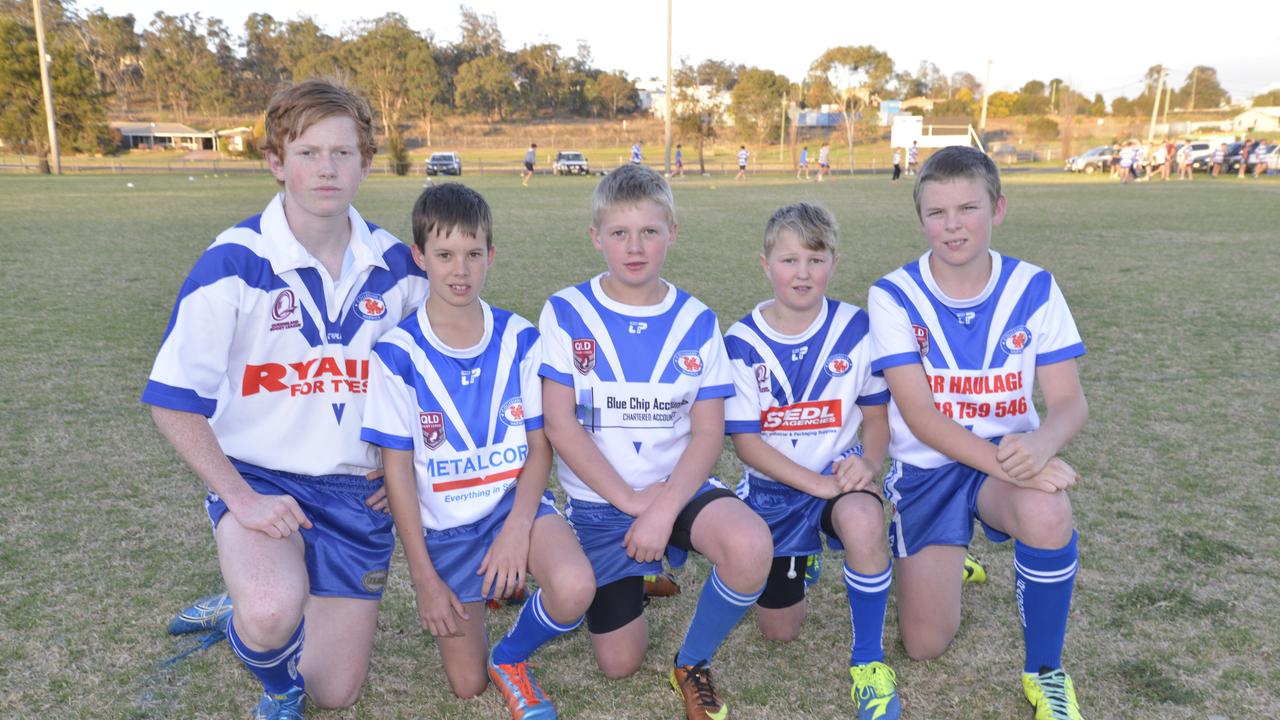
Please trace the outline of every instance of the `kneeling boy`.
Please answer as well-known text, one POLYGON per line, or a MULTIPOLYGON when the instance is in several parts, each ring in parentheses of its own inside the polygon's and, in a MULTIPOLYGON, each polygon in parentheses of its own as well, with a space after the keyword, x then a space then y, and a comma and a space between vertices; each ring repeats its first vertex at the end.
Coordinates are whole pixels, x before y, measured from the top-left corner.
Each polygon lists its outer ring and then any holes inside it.
POLYGON ((593 566, 599 587, 586 619, 598 663, 608 677, 622 677, 638 670, 647 649, 647 628, 643 614, 643 576, 660 572, 664 553, 677 566, 692 548, 714 563, 669 679, 683 696, 689 720, 727 718, 727 708, 712 685, 709 665, 713 654, 762 591, 773 549, 766 525, 731 492, 708 477, 722 451, 725 401, 734 391, 716 315, 701 302, 661 279, 663 261, 678 232, 670 187, 656 171, 640 165, 620 167, 604 178, 593 193, 592 244, 603 253, 609 272, 555 293, 541 314, 546 432, 558 455, 558 477, 570 499, 569 517, 593 566))
POLYGON ((893 670, 883 663, 882 635, 891 575, 882 503, 875 484, 888 444, 887 385, 870 371, 872 348, 865 310, 824 296, 837 264, 837 223, 828 210, 805 202, 778 209, 766 225, 761 263, 774 295, 729 329, 725 339, 738 394, 726 402, 726 428, 745 467, 737 493, 768 523, 773 536, 774 558, 766 589, 758 600, 757 620, 765 637, 786 642, 797 638, 806 613, 804 573, 808 556, 822 552, 821 530, 832 548, 845 550, 844 582, 850 606, 852 630, 850 669, 859 718, 897 718, 901 714, 893 670), (861 448, 856 445, 861 424, 861 448))
POLYGON ((556 512, 547 484, 552 454, 542 429, 537 330, 524 318, 486 304, 479 296, 494 256, 490 207, 477 192, 451 182, 424 191, 413 208, 414 262, 434 280, 427 303, 374 346, 362 439, 383 448, 388 498, 409 566, 422 625, 436 637, 450 687, 460 698, 481 694, 490 678, 502 693, 514 719, 556 717, 555 709, 531 674, 526 661, 542 644, 578 626, 595 589, 590 567, 567 522, 556 512), (525 587, 526 567, 541 584, 524 605, 511 630, 489 651, 485 633, 485 597, 503 597, 525 587))

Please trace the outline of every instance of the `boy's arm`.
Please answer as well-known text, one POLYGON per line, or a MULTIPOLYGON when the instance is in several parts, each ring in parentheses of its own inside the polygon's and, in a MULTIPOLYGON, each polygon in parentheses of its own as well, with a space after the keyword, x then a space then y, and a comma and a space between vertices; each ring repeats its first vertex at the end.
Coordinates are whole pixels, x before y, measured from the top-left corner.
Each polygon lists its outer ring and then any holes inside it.
POLYGON ((619 475, 576 418, 574 389, 551 379, 544 377, 542 385, 545 434, 551 445, 559 455, 582 480, 608 503, 629 515, 637 516, 646 505, 637 502, 639 495, 619 475))
POLYGON ((1036 378, 1045 400, 1046 414, 1041 426, 1033 432, 1004 435, 997 451, 997 458, 1005 472, 1019 480, 1026 480, 1035 476, 1081 431, 1088 414, 1087 403, 1079 380, 1077 363, 1073 358, 1037 367, 1036 378))
POLYGON ((311 523, 292 496, 286 495, 262 495, 253 490, 229 461, 205 417, 199 414, 152 405, 152 417, 159 430, 187 464, 208 487, 223 500, 238 523, 248 529, 262 532, 274 538, 286 537, 301 527, 310 529, 311 523))
POLYGON ((822 475, 796 463, 779 450, 767 444, 759 433, 734 433, 731 437, 736 453, 744 463, 783 484, 819 498, 829 499, 839 494, 836 479, 833 475, 822 475))
POLYGON ((665 551, 676 517, 710 475, 722 450, 724 431, 724 399, 717 396, 694 401, 690 413, 690 443, 682 453, 667 481, 645 509, 641 511, 627 532, 623 542, 627 549, 628 555, 639 562, 659 561, 665 551))
POLYGON ((838 481, 840 492, 864 491, 880 494, 874 482, 879 475, 887 452, 889 439, 888 408, 887 404, 861 406, 863 417, 859 432, 860 440, 863 450, 862 456, 852 454, 833 464, 833 472, 838 481))
POLYGON ((426 547, 418 500, 412 451, 383 448, 384 481, 391 512, 406 558, 414 588, 421 625, 437 637, 455 637, 460 635, 458 624, 455 618, 469 619, 464 606, 435 570, 426 547))
POLYGON ((485 597, 489 597, 492 585, 492 597, 507 597, 525 586, 531 532, 536 513, 547 485, 552 456, 550 446, 542 429, 526 432, 527 453, 524 465, 517 479, 513 504, 501 530, 483 558, 478 574, 484 575, 481 591, 485 597))

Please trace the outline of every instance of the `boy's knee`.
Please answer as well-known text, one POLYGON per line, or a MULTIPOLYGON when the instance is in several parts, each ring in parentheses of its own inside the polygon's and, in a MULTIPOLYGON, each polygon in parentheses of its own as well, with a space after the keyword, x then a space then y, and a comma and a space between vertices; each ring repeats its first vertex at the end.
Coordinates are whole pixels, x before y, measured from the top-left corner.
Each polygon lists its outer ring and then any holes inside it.
POLYGON ((640 669, 642 662, 642 658, 633 659, 629 658, 607 658, 597 657, 598 664, 602 672, 607 678, 612 680, 625 678, 635 673, 640 669))
POLYGON ((1074 519, 1069 499, 1064 491, 1052 494, 1040 492, 1024 493, 1018 508, 1019 524, 1022 532, 1019 540, 1034 547, 1050 549, 1061 547, 1070 541, 1074 528, 1074 519))
POLYGON ((843 544, 860 547, 875 546, 873 547, 887 546, 883 509, 879 502, 864 493, 858 493, 837 504, 832 516, 832 522, 843 544))
POLYGON ((482 694, 486 690, 488 683, 487 676, 480 678, 470 678, 463 680, 461 679, 457 680, 450 678, 449 682, 450 688, 454 695, 461 699, 469 699, 477 697, 482 694))
POLYGON ((939 658, 950 645, 950 638, 945 639, 934 637, 913 637, 903 632, 902 639, 905 651, 908 657, 915 661, 926 661, 939 658))
POLYGON ((297 628, 301 618, 299 613, 287 603, 272 601, 236 604, 233 618, 236 634, 243 639, 264 649, 276 648, 287 642, 297 628))
POLYGON ((330 683, 316 687, 308 687, 307 692, 309 701, 317 707, 332 710, 349 708, 355 705, 359 698, 363 683, 341 683, 337 685, 330 683))
POLYGON ((596 587, 594 575, 587 565, 584 571, 576 568, 557 573, 553 582, 547 584, 544 588, 545 597, 544 602, 558 610, 573 617, 566 620, 574 620, 581 617, 586 611, 594 598, 596 587))
POLYGON ((791 642, 799 638, 801 630, 800 625, 761 623, 759 625, 761 633, 765 639, 774 642, 791 642))

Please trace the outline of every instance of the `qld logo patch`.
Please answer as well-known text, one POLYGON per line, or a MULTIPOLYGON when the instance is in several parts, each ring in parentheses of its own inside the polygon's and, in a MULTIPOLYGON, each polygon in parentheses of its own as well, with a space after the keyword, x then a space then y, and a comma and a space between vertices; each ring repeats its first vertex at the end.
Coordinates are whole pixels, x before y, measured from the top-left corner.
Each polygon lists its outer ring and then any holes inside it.
POLYGON ((1004 334, 1000 341, 1000 345, 1007 353, 1015 355, 1023 352, 1031 342, 1032 334, 1024 324, 1011 329, 1004 334))
POLYGON ((673 357, 673 364, 678 371, 687 376, 697 376, 701 374, 703 367, 703 362, 697 350, 680 350, 673 357))
POLYGON ((276 297, 272 305, 271 315, 274 322, 270 326, 270 331, 293 329, 301 326, 301 321, 294 316, 298 308, 296 297, 292 289, 284 289, 276 297))
POLYGON ((929 338, 929 333, 927 328, 921 325, 912 324, 912 330, 918 346, 919 352, 922 357, 928 355, 930 349, 929 338))
POLYGON ((581 339, 574 339, 572 342, 573 358, 574 365, 578 372, 583 375, 589 374, 595 366, 597 345, 594 339, 586 338, 581 339))
POLYGON ((357 297, 354 309, 358 316, 367 321, 376 321, 382 319, 387 313, 386 305, 382 295, 371 292, 364 292, 357 297))
POLYGON ((833 354, 828 359, 825 365, 825 370, 831 377, 841 377, 847 374, 852 368, 852 364, 851 360, 847 355, 841 354, 833 354))
POLYGON ((433 450, 438 448, 443 444, 445 437, 445 429, 443 412, 419 412, 423 440, 426 447, 433 450))
POLYGON ((503 404, 500 413, 500 419, 506 424, 510 426, 520 426, 524 424, 524 411, 522 399, 518 397, 506 400, 503 404))
POLYGON ((768 394, 771 390, 771 383, 768 369, 766 364, 761 363, 754 366, 754 370, 759 392, 768 394))

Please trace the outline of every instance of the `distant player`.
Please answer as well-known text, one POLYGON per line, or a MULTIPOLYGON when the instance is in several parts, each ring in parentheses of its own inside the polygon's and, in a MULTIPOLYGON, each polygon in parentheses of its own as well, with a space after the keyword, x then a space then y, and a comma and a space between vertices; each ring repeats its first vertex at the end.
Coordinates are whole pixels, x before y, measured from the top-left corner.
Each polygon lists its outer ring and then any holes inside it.
POLYGON ((636 141, 631 148, 630 155, 630 163, 634 165, 639 165, 643 163, 643 156, 641 151, 642 141, 636 141))
MULTIPOLYGON (((370 350, 375 341, 423 301, 427 278, 413 263, 409 248, 359 215, 349 204, 369 170, 376 143, 368 102, 330 81, 308 80, 277 92, 266 112, 266 158, 282 190, 263 211, 219 235, 196 263, 183 285, 143 396, 161 433, 209 488, 205 504, 214 532, 222 573, 235 609, 225 629, 233 652, 262 683, 264 691, 254 717, 300 719, 307 696, 322 708, 354 705, 367 676, 379 604, 394 544, 391 517, 383 512, 385 502, 377 452, 359 439, 370 350)), ((180 632, 225 622, 231 602, 215 597, 186 610, 170 630, 180 632)))
POLYGON ((490 679, 503 696, 514 719, 556 717, 555 709, 533 676, 526 661, 541 645, 577 627, 591 600, 595 584, 588 561, 546 488, 552 452, 543 432, 537 330, 525 319, 487 304, 479 297, 496 253, 491 239, 492 215, 479 193, 452 182, 422 192, 413 209, 414 262, 434 280, 434 291, 419 309, 377 343, 371 363, 369 395, 361 438, 382 448, 389 501, 411 574, 421 623, 436 639, 451 690, 463 699, 481 694, 490 679), (532 572, 540 587, 527 599, 513 626, 490 651, 486 643, 485 598, 507 596, 524 587, 526 572, 532 572))
POLYGON ((535 168, 537 147, 536 143, 532 143, 527 150, 523 160, 524 169, 521 174, 522 185, 527 187, 529 182, 535 173, 535 168))
POLYGON ((907 152, 907 175, 914 176, 918 172, 919 166, 919 154, 918 141, 913 141, 907 152))
POLYGON ((883 374, 891 392, 889 412, 893 466, 884 484, 894 510, 890 539, 895 561, 900 633, 908 656, 921 661, 942 655, 960 626, 962 567, 975 516, 994 542, 1014 538, 1015 594, 1026 645, 1022 687, 1039 720, 1080 720, 1073 684, 1060 665, 1078 556, 1071 505, 1066 492, 1080 477, 1058 454, 1083 426, 1088 412, 1074 360, 1086 351, 1054 277, 1044 269, 990 250, 992 230, 1003 222, 1006 204, 996 167, 986 155, 969 147, 948 147, 929 157, 916 181, 913 197, 930 248, 923 256, 875 282, 869 295, 870 328, 877 347, 872 369, 883 374), (1047 409, 1043 424, 1033 402, 1033 385, 1039 383, 1047 409))
POLYGON ((895 184, 899 182, 902 175, 902 167, 901 163, 902 157, 902 152, 900 148, 893 148, 892 159, 893 170, 891 182, 895 184))
POLYGON ((819 170, 817 180, 819 182, 823 182, 825 178, 830 172, 830 150, 829 143, 824 142, 819 151, 818 162, 819 170))
POLYGON ((648 629, 643 613, 643 576, 660 572, 664 555, 676 566, 694 549, 713 564, 669 676, 671 684, 682 694, 689 720, 716 720, 729 714, 712 681, 710 666, 714 652, 761 594, 773 552, 766 524, 730 491, 708 477, 721 453, 724 436, 724 399, 735 394, 716 315, 702 303, 660 278, 664 260, 678 233, 670 185, 650 168, 626 165, 608 174, 595 189, 590 234, 594 247, 603 253, 608 272, 553 294, 542 311, 545 430, 558 456, 558 479, 569 497, 569 518, 591 562, 598 586, 586 619, 596 659, 607 678, 622 678, 640 669, 648 646, 648 629))
POLYGON ((901 714, 894 671, 885 663, 882 639, 891 575, 882 501, 876 484, 889 442, 887 385, 870 371, 873 351, 865 310, 824 296, 838 261, 836 220, 828 210, 805 202, 780 208, 766 224, 761 262, 774 294, 730 328, 725 338, 737 394, 726 402, 726 428, 745 467, 737 494, 768 523, 774 540, 774 560, 764 592, 757 601, 757 620, 765 637, 786 642, 798 638, 807 610, 805 572, 808 557, 822 552, 822 535, 832 549, 845 551, 843 578, 851 612, 852 636, 849 665, 858 717, 894 720, 901 714))
POLYGON ((735 181, 744 179, 748 160, 750 154, 743 144, 737 154, 738 168, 738 172, 735 178, 735 181))
POLYGON ((803 172, 803 179, 807 181, 810 179, 809 172, 809 155, 807 146, 803 146, 799 158, 796 176, 796 179, 800 179, 803 172))
POLYGON ((682 145, 677 143, 675 152, 674 165, 675 168, 673 176, 683 178, 685 174, 684 171, 683 154, 682 145))

